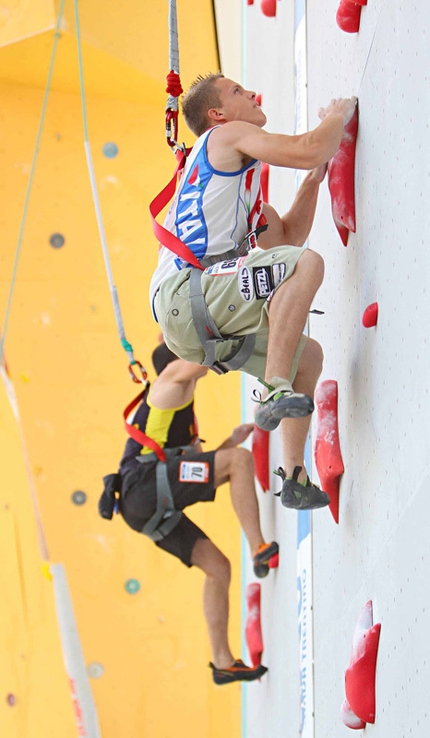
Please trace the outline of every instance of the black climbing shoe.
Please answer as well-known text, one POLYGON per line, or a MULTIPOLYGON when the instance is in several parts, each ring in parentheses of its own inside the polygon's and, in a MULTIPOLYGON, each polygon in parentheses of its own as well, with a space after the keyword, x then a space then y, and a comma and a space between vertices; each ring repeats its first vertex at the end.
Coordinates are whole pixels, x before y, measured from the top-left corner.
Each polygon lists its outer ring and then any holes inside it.
POLYGON ((302 467, 297 465, 294 469, 292 478, 287 478, 281 466, 275 472, 283 481, 281 492, 276 494, 281 497, 281 502, 284 507, 300 510, 310 510, 324 507, 330 503, 330 499, 327 493, 323 491, 317 486, 310 481, 308 476, 305 485, 297 481, 302 467))
POLYGON ((218 669, 210 662, 209 666, 212 670, 213 681, 218 685, 228 684, 237 681, 253 681, 259 679, 268 671, 267 667, 260 665, 253 667, 249 667, 244 664, 242 660, 236 660, 231 667, 223 669, 218 669))
POLYGON ((275 387, 259 379, 266 387, 269 391, 268 397, 261 401, 261 396, 255 389, 254 394, 259 403, 259 407, 255 415, 255 421, 258 427, 269 432, 275 429, 283 418, 296 418, 305 417, 311 414, 314 409, 314 403, 311 397, 307 395, 295 392, 288 380, 279 380, 279 387, 275 387))
POLYGON ((263 578, 267 576, 269 572, 268 561, 279 552, 279 545, 275 542, 271 542, 260 546, 253 558, 253 568, 255 576, 259 578, 263 578))

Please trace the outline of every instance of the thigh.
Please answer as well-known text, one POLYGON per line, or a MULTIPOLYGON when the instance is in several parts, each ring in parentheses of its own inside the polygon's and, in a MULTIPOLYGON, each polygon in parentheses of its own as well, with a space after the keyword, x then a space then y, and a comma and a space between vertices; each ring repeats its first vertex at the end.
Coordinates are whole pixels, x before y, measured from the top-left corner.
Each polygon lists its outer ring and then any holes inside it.
POLYGON ((176 510, 181 510, 198 502, 214 501, 216 495, 215 474, 215 451, 202 453, 191 452, 168 460, 168 476, 176 510))
POLYGON ((182 561, 187 567, 191 567, 195 563, 192 559, 192 553, 196 543, 200 539, 205 540, 209 540, 206 534, 183 513, 181 520, 171 533, 162 540, 155 543, 158 547, 182 561))
POLYGON ((205 270, 202 277, 202 288, 213 319, 222 333, 228 335, 243 335, 260 331, 267 331, 267 305, 276 289, 292 276, 298 260, 303 253, 302 249, 291 246, 283 246, 265 251, 257 248, 246 256, 230 261, 220 262, 205 270))

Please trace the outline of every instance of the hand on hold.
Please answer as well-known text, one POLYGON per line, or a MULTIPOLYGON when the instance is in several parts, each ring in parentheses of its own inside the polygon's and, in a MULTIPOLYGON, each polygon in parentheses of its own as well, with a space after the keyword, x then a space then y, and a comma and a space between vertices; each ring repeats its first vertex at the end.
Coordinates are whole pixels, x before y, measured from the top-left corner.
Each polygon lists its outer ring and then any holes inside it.
POLYGON ((247 424, 243 424, 239 426, 234 429, 231 435, 231 439, 234 445, 236 446, 244 442, 252 432, 254 428, 254 423, 249 423, 247 424))
POLYGON ((346 126, 351 119, 357 106, 358 98, 354 96, 347 98, 332 99, 328 106, 325 108, 319 108, 318 115, 321 120, 333 114, 342 115, 344 127, 346 126))

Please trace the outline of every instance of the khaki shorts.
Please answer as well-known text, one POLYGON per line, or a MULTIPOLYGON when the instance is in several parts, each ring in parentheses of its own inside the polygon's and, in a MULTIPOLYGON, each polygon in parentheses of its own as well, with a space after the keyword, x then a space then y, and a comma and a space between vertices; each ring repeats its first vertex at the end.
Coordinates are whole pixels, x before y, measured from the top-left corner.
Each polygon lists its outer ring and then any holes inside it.
MULTIPOLYGON (((237 335, 256 334, 256 344, 252 355, 240 370, 257 377, 263 377, 265 372, 269 324, 268 315, 271 298, 278 287, 293 274, 298 260, 305 250, 291 246, 279 246, 266 251, 255 249, 247 255, 233 260, 219 262, 206 269, 202 276, 202 290, 211 315, 222 335, 237 335)), ((155 312, 167 345, 175 354, 188 361, 200 364, 204 361, 205 353, 194 328, 189 297, 189 279, 191 268, 180 271, 162 283, 154 299, 155 312)), ((221 361, 229 355, 237 344, 233 339, 216 345, 216 360, 221 361)), ((295 355, 289 380, 293 381, 297 371, 298 362, 306 341, 306 336, 302 336, 295 355)))

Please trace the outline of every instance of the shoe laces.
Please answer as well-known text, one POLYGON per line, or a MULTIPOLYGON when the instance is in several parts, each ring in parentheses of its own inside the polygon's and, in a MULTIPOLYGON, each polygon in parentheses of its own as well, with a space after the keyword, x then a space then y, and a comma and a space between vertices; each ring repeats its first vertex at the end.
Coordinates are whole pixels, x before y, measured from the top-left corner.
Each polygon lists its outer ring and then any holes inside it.
MULTIPOLYGON (((262 396, 261 392, 257 389, 254 389, 251 398, 253 402, 261 403, 262 401, 262 396)), ((275 388, 264 380, 260 378, 257 378, 257 381, 264 385, 264 386, 269 392, 269 393, 275 389, 275 388)))

